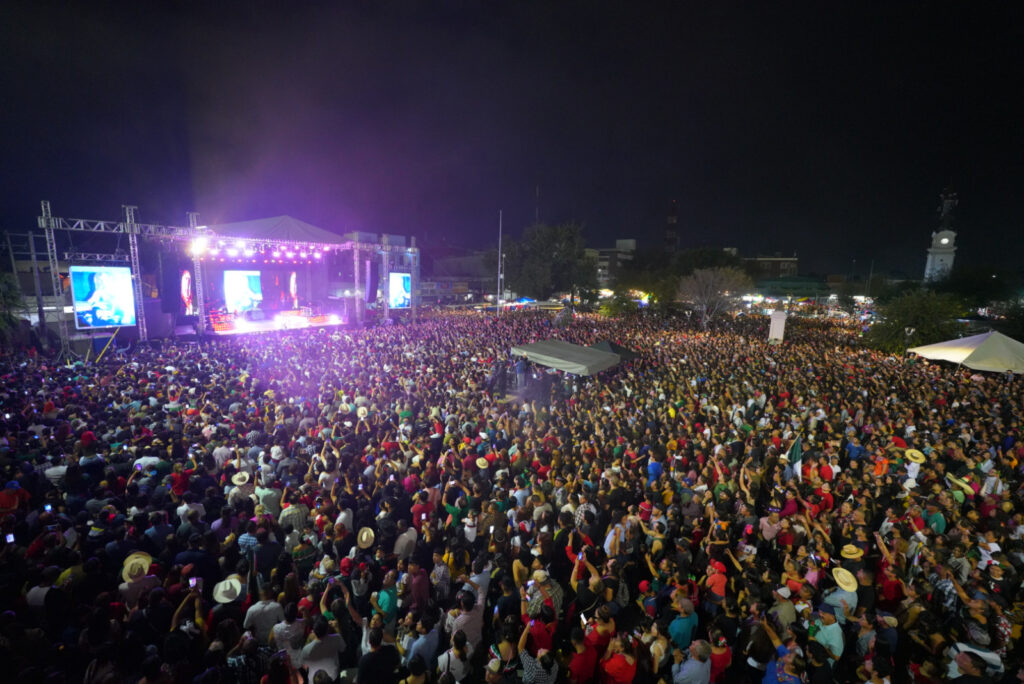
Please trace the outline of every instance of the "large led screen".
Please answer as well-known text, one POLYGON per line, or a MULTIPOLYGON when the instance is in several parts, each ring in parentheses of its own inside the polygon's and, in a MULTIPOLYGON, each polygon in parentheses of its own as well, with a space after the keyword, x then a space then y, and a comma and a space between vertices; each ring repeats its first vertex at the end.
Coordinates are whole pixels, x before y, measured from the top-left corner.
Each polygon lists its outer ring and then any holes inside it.
POLYGON ((187 269, 181 269, 179 279, 179 285, 181 304, 181 311, 184 316, 193 316, 198 314, 198 308, 195 299, 195 290, 193 278, 191 270, 187 269))
POLYGON ((260 271, 225 270, 224 275, 224 295, 226 309, 233 314, 257 309, 263 300, 260 271))
POLYGON ((411 275, 407 273, 390 272, 389 275, 388 299, 390 308, 409 308, 411 305, 411 275))
POLYGON ((136 325, 136 313, 130 267, 94 266, 70 266, 69 270, 70 274, 76 329, 88 329, 136 325))

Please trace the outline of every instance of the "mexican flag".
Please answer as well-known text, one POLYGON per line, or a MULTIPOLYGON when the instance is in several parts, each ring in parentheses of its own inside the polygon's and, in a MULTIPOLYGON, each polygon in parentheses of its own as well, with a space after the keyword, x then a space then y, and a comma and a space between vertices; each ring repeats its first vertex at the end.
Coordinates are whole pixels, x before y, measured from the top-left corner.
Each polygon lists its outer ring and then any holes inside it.
POLYGON ((801 438, 799 435, 791 445, 786 455, 798 481, 802 481, 802 449, 801 438))

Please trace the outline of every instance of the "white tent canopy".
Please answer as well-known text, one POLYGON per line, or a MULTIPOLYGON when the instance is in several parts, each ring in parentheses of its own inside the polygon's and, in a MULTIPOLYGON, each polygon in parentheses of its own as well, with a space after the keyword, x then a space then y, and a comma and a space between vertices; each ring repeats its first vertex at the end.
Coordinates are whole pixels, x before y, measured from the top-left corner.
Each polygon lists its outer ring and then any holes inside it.
POLYGON ((1024 344, 995 331, 982 334, 913 348, 907 350, 930 360, 940 360, 954 362, 975 370, 998 372, 1024 373, 1024 344))
POLYGON ((511 355, 522 356, 533 362, 577 375, 592 375, 616 365, 620 362, 620 355, 558 340, 547 340, 536 343, 511 347, 511 355))

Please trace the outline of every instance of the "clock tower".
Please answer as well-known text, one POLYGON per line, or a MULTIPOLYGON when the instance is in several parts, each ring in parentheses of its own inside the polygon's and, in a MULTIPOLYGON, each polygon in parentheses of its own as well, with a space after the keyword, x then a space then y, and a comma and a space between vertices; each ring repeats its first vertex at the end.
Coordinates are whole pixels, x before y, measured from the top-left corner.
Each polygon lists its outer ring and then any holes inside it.
POLYGON ((940 218, 940 229, 932 233, 932 241, 928 250, 924 276, 925 282, 933 282, 947 277, 952 270, 956 248, 955 242, 956 233, 953 229, 953 212, 958 203, 957 195, 947 189, 940 196, 941 201, 938 211, 940 218))

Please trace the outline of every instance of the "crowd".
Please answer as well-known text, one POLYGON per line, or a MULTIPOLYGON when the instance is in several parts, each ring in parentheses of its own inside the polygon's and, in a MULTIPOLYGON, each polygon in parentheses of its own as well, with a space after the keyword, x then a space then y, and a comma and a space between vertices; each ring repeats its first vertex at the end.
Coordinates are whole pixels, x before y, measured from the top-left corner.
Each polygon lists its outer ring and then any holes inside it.
POLYGON ((790 320, 785 344, 767 345, 767 320, 740 316, 699 332, 686 319, 639 315, 617 320, 582 315, 557 322, 539 312, 493 317, 466 313, 359 331, 301 331, 192 342, 146 343, 91 363, 58 364, 31 349, 0 352, 0 485, 0 650, 7 675, 20 682, 391 682, 588 683, 995 682, 1019 679, 1024 520, 1019 508, 1024 454, 1021 379, 875 353, 857 346, 857 331, 832 323, 790 320), (509 358, 509 347, 553 337, 586 345, 607 339, 635 351, 637 356, 595 377, 572 377, 509 358))

